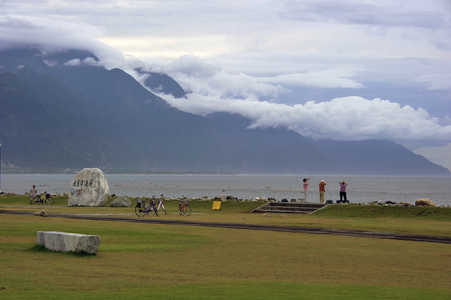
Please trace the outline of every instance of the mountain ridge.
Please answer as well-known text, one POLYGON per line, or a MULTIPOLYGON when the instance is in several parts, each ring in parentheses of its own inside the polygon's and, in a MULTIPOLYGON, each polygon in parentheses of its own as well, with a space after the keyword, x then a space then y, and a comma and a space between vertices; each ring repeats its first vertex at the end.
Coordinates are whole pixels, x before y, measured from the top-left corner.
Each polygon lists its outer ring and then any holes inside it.
MULTIPOLYGON (((0 51, 0 142, 3 148, 2 162, 16 165, 22 168, 30 167, 45 168, 71 168, 98 167, 116 170, 157 171, 229 172, 234 173, 338 173, 375 174, 384 173, 402 175, 420 174, 441 175, 451 174, 447 169, 432 163, 393 142, 379 141, 367 142, 311 141, 294 132, 282 127, 248 129, 252 121, 241 116, 227 113, 215 113, 205 117, 183 112, 171 106, 163 99, 150 92, 131 76, 120 69, 108 70, 97 66, 87 65, 69 66, 66 62, 76 60, 98 60, 92 53, 72 50, 45 57, 36 50, 0 51), (392 160, 399 160, 400 164, 394 164, 392 160)), ((157 90, 180 98, 186 95, 178 83, 167 75, 139 70, 140 74, 149 75, 145 83, 150 90, 157 90)))

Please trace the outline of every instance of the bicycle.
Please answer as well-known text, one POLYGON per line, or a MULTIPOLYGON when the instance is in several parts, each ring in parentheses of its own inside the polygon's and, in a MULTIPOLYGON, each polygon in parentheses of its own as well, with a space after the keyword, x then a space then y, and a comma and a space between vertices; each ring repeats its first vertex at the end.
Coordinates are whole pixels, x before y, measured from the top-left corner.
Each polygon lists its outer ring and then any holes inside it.
POLYGON ((136 199, 135 214, 139 217, 143 217, 147 214, 148 216, 150 212, 152 212, 152 216, 154 212, 158 218, 158 211, 155 205, 155 200, 153 199, 149 199, 149 203, 146 203, 146 200, 142 200, 137 197, 136 199))
POLYGON ((188 216, 190 215, 192 211, 190 206, 189 204, 190 202, 186 197, 182 196, 182 198, 179 203, 179 214, 183 216, 188 216))
POLYGON ((32 204, 36 204, 37 205, 41 204, 52 205, 54 204, 54 200, 52 196, 51 198, 51 195, 45 191, 39 196, 35 196, 35 197, 31 199, 32 204))
MULTIPOLYGON (((167 215, 166 208, 165 210, 164 204, 164 200, 163 193, 158 200, 159 200, 158 203, 157 211, 159 211, 161 207, 163 210, 165 215, 167 215)), ((156 196, 152 196, 152 200, 154 200, 156 201, 156 198, 157 200, 156 196)), ((152 212, 152 216, 154 214, 153 210, 152 212)))

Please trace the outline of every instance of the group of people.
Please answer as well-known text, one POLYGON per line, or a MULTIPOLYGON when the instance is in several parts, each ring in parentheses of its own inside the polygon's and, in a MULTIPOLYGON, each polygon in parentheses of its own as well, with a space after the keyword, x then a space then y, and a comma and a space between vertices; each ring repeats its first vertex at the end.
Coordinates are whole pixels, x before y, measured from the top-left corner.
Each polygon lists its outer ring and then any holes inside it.
MULTIPOLYGON (((340 202, 343 203, 347 203, 347 196, 346 192, 347 182, 343 181, 339 183, 340 187, 340 202)), ((324 203, 325 199, 325 187, 327 184, 323 179, 319 184, 319 195, 320 193, 319 201, 320 203, 324 203)), ((304 178, 303 180, 304 198, 304 202, 307 202, 308 187, 309 185, 308 180, 309 182, 310 178, 304 178)))

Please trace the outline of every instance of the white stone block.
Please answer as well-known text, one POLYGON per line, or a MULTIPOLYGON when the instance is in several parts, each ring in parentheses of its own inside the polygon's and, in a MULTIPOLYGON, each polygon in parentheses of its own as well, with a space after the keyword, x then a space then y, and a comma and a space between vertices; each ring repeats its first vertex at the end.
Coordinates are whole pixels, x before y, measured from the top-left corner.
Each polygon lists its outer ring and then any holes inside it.
POLYGON ((70 251, 77 252, 84 252, 96 255, 97 253, 100 242, 100 236, 61 232, 49 231, 37 231, 37 244, 42 245, 46 248, 52 250, 62 252, 66 252, 70 251))

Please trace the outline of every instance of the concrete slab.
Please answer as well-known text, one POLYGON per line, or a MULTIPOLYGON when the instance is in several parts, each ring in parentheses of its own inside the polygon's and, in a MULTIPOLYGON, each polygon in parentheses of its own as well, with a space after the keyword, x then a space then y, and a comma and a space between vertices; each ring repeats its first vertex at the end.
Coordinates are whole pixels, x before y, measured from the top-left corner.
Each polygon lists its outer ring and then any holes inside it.
POLYGON ((84 252, 95 255, 97 254, 98 249, 100 242, 100 236, 61 232, 49 231, 37 231, 37 244, 42 245, 46 248, 54 251, 65 252, 71 251, 76 252, 84 252))

